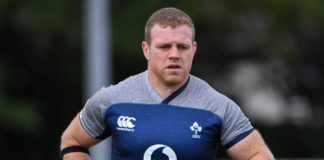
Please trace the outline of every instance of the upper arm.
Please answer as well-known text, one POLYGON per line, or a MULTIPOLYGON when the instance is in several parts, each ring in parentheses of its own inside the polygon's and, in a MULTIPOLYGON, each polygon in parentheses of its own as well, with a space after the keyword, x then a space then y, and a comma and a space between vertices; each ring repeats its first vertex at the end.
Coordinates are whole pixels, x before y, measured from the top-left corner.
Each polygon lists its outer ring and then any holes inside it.
POLYGON ((92 137, 85 131, 80 122, 79 114, 77 114, 77 115, 72 121, 65 131, 64 131, 62 136, 61 139, 61 144, 60 148, 62 149, 67 147, 70 146, 82 146, 88 148, 100 142, 100 140, 92 137))
POLYGON ((231 147, 243 139, 253 131, 254 129, 249 120, 244 114, 241 110, 239 106, 237 104, 230 100, 227 104, 226 109, 224 113, 223 120, 223 124, 221 132, 221 136, 220 138, 222 146, 226 149, 230 148, 231 147))
POLYGON ((253 132, 239 142, 237 143, 227 150, 227 153, 233 158, 239 160, 259 159, 268 160, 273 160, 274 158, 270 151, 264 142, 260 134, 257 130, 254 130, 253 132))

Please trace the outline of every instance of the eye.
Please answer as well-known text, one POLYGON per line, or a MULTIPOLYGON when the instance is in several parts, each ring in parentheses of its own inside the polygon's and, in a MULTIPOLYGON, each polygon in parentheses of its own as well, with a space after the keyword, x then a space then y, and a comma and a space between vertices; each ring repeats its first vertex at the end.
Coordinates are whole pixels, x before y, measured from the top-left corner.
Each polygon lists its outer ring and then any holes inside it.
POLYGON ((189 48, 189 46, 185 45, 178 45, 178 49, 181 50, 185 50, 189 48))
POLYGON ((168 49, 172 46, 170 45, 165 44, 167 45, 162 45, 158 46, 158 48, 163 49, 168 49))

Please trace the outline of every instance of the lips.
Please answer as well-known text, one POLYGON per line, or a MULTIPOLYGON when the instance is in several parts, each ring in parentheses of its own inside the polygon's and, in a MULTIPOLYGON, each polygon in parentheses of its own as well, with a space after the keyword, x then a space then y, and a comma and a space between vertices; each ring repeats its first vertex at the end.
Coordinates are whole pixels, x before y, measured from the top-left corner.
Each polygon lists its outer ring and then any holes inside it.
POLYGON ((168 72, 173 74, 177 74, 181 72, 181 66, 177 64, 171 64, 167 66, 167 70, 168 72))
POLYGON ((180 65, 176 64, 171 64, 166 67, 169 69, 180 69, 182 67, 180 65))

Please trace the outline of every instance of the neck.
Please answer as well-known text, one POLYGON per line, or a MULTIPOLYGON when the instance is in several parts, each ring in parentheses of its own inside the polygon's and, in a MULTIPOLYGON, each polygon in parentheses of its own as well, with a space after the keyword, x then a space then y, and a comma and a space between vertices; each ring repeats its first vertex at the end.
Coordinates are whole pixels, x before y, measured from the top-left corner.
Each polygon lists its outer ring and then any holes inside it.
POLYGON ((178 83, 170 83, 164 82, 157 77, 154 76, 149 73, 148 75, 149 77, 149 81, 153 88, 157 91, 160 96, 164 99, 171 95, 174 92, 180 88, 186 83, 187 79, 187 77, 185 80, 178 83))

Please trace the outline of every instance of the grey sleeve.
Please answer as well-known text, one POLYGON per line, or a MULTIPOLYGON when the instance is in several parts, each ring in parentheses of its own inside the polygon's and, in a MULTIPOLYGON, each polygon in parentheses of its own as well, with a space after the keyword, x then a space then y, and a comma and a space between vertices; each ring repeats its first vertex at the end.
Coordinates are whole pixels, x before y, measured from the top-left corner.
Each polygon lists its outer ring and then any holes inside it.
POLYGON ((239 106, 233 102, 234 101, 229 100, 225 112, 223 120, 223 125, 221 135, 221 143, 224 148, 227 149, 234 145, 238 142, 243 139, 253 131, 253 127, 248 119, 241 110, 239 106))
POLYGON ((107 88, 103 88, 100 90, 91 97, 86 103, 80 114, 80 121, 83 127, 88 134, 95 138, 97 138, 102 137, 104 133, 106 128, 106 124, 104 120, 104 114, 108 106, 110 106, 109 99, 109 97, 107 93, 107 88))

